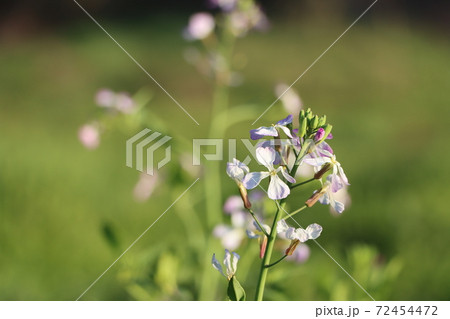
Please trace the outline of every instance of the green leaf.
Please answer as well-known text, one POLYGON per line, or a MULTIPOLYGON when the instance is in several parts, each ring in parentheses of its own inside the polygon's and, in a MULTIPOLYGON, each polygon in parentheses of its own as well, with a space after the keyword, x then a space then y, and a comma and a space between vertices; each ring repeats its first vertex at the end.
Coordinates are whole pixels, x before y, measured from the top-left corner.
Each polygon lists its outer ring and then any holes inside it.
POLYGON ((229 300, 234 301, 245 301, 246 299, 246 294, 244 289, 239 282, 235 276, 233 276, 229 282, 227 292, 229 300))

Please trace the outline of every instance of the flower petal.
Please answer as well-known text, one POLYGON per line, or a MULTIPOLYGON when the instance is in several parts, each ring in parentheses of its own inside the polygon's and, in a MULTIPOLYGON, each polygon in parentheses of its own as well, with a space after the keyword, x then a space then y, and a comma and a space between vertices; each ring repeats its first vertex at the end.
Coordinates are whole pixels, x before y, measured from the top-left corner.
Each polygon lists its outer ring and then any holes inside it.
POLYGON ((291 177, 287 171, 286 167, 282 166, 283 167, 279 167, 281 168, 281 172, 283 176, 287 181, 291 183, 295 183, 296 181, 292 176, 291 177))
POLYGON ((282 126, 292 123, 293 119, 293 115, 289 114, 291 115, 289 115, 285 118, 277 122, 278 125, 284 125, 282 126))
POLYGON ((331 204, 330 203, 330 197, 327 191, 326 193, 322 194, 324 195, 320 197, 318 201, 322 204, 325 205, 331 204))
POLYGON ((213 255, 212 258, 212 266, 217 270, 224 276, 226 277, 226 276, 223 271, 222 266, 216 258, 214 253, 213 255))
POLYGON ((252 231, 248 229, 247 228, 246 233, 248 237, 248 238, 253 239, 258 238, 259 236, 259 235, 252 231))
POLYGON ((250 130, 250 136, 252 140, 257 140, 266 136, 278 136, 278 132, 274 126, 266 127, 262 126, 256 129, 250 130))
POLYGON ((233 252, 233 257, 232 266, 233 274, 235 274, 237 270, 237 265, 240 258, 240 257, 237 253, 233 252))
POLYGON ((220 225, 216 225, 213 230, 213 236, 218 237, 216 238, 221 238, 227 234, 231 229, 231 227, 227 225, 223 224, 218 224, 220 225))
POLYGON ((306 242, 309 238, 309 234, 306 232, 307 231, 301 228, 299 228, 295 230, 295 233, 298 240, 300 240, 300 242, 306 242))
POLYGON ((331 190, 334 194, 335 193, 344 187, 344 185, 340 176, 333 174, 332 174, 327 177, 327 180, 330 180, 331 184, 331 190))
POLYGON ((298 236, 298 235, 295 228, 293 227, 288 227, 287 231, 286 229, 285 237, 290 240, 294 240, 299 239, 298 236))
POLYGON ((290 130, 285 126, 281 125, 277 125, 277 127, 283 130, 283 131, 288 137, 293 138, 293 137, 290 130))
POLYGON ((338 167, 339 174, 341 178, 344 183, 344 184, 349 185, 350 185, 347 177, 344 172, 344 171, 340 164, 338 167))
POLYGON ((244 179, 245 174, 249 172, 249 169, 247 165, 243 163, 236 159, 233 159, 233 162, 228 162, 226 171, 229 176, 237 181, 242 181, 243 177, 244 179))
POLYGON ((280 219, 282 220, 278 221, 277 226, 277 234, 286 232, 289 228, 289 226, 284 219, 280 219))
POLYGON ((255 152, 257 160, 260 164, 265 166, 269 171, 273 170, 273 164, 276 158, 276 152, 273 148, 269 147, 258 147, 255 152))
POLYGON ((306 232, 308 235, 309 239, 315 239, 319 237, 323 229, 322 226, 319 225, 315 223, 310 225, 306 228, 306 232))
POLYGON ((345 208, 344 204, 336 200, 332 200, 330 201, 330 205, 337 213, 341 214, 344 210, 345 208))
POLYGON ((330 162, 329 158, 325 157, 312 157, 308 156, 303 159, 303 162, 312 166, 318 167, 330 162))
POLYGON ((245 188, 248 189, 252 189, 256 187, 260 183, 262 179, 266 178, 270 175, 269 172, 252 172, 248 174, 247 174, 243 180, 242 182, 245 188))
POLYGON ((221 237, 221 243, 223 247, 230 250, 234 250, 238 248, 240 245, 245 235, 244 234, 242 230, 243 229, 235 229, 231 228, 225 235, 221 237))
POLYGON ((225 254, 223 263, 226 268, 226 272, 227 276, 229 276, 233 273, 232 272, 231 255, 228 249, 225 249, 225 254))
POLYGON ((268 197, 273 200, 277 200, 285 198, 290 194, 290 190, 288 186, 276 175, 272 175, 271 178, 268 190, 268 197))
POLYGON ((325 156, 325 154, 321 152, 323 151, 326 151, 331 154, 333 154, 333 151, 331 147, 325 142, 323 142, 318 145, 317 146, 319 153, 321 156, 325 156))

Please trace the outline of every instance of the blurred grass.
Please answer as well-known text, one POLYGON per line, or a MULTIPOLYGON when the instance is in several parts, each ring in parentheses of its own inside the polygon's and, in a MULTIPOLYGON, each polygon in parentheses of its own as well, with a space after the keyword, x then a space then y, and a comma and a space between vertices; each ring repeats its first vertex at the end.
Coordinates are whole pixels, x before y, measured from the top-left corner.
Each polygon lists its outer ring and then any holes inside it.
MULTIPOLYGON (((94 116, 93 96, 98 88, 105 87, 133 92, 145 85, 153 89, 155 96, 149 106, 169 124, 174 135, 204 137, 207 131, 211 95, 209 83, 182 59, 182 50, 187 46, 180 36, 183 20, 127 24, 105 21, 103 26, 202 124, 197 128, 111 40, 90 22, 54 33, 40 36, 18 44, 3 44, 0 54, 1 71, 0 142, 0 298, 10 300, 22 299, 57 300, 75 299, 184 189, 164 182, 146 204, 135 203, 131 191, 139 175, 124 165, 123 145, 128 136, 114 132, 105 137, 99 150, 88 152, 77 141, 77 128, 94 116), (111 249, 101 231, 106 222, 116 231, 121 245, 117 250, 111 249)), ((339 218, 331 216, 326 207, 316 207, 296 218, 303 224, 318 221, 325 229, 319 241, 352 275, 355 267, 350 258, 352 246, 365 244, 376 248, 383 260, 399 259, 403 265, 400 275, 387 287, 366 287, 375 299, 447 299, 450 294, 450 256, 448 252, 450 217, 445 198, 450 195, 448 183, 449 97, 450 71, 447 67, 450 46, 446 38, 429 30, 381 21, 358 24, 333 47, 296 85, 305 104, 319 114, 326 114, 334 127, 334 148, 351 181, 352 207, 339 218)), ((232 89, 232 104, 258 104, 260 113, 274 101, 273 85, 280 81, 291 83, 347 27, 333 22, 320 25, 312 20, 294 24, 275 23, 269 33, 251 35, 238 43, 237 52, 246 64, 244 86, 232 89)), ((352 298, 366 300, 367 296, 317 247, 311 244, 312 256, 304 266, 287 264, 269 276, 268 298, 302 300, 352 298)), ((92 300, 125 299, 136 297, 120 284, 120 269, 127 269, 127 261, 147 251, 166 251, 165 258, 180 273, 176 276, 185 281, 184 267, 194 267, 180 219, 186 204, 183 199, 123 258, 122 266, 113 267, 85 297, 92 300), (175 263, 168 249, 180 259, 175 263)), ((282 107, 277 104, 255 125, 264 125, 280 118, 282 107)), ((233 126, 228 137, 246 138, 251 122, 233 126)), ((150 297, 165 300, 164 290, 172 290, 169 282, 161 293, 153 286, 150 297)), ((292 209, 310 193, 308 189, 289 202, 292 209)), ((235 192, 234 184, 223 178, 227 196, 235 192)), ((249 285, 254 285, 257 273, 249 273, 249 285)), ((206 214, 198 204, 197 210, 201 219, 206 214)), ((195 299, 195 292, 181 298, 195 299)), ((242 146, 237 156, 246 156, 242 146)), ((368 248, 360 254, 372 254, 368 248)))

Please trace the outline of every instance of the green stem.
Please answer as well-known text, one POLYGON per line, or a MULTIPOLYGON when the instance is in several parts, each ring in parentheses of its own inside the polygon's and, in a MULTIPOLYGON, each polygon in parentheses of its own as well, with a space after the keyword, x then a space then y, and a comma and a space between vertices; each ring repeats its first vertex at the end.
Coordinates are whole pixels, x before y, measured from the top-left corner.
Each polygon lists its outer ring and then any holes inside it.
POLYGON ((275 241, 277 234, 276 227, 278 222, 280 218, 280 209, 283 209, 284 203, 279 204, 281 205, 277 205, 277 209, 270 233, 268 239, 266 250, 262 261, 260 273, 257 286, 256 295, 255 299, 258 301, 262 301, 263 297, 266 280, 269 268, 267 267, 270 265, 270 261, 275 241))
POLYGON ((269 237, 269 235, 266 231, 265 229, 259 221, 254 213, 251 209, 248 209, 248 210, 259 227, 264 234, 265 236, 269 237))
POLYGON ((284 256, 280 258, 280 259, 273 263, 266 266, 264 267, 269 268, 273 266, 274 266, 283 260, 288 256, 286 255, 284 255, 284 256))
POLYGON ((315 180, 314 176, 313 178, 310 179, 293 185, 289 188, 293 189, 297 187, 308 183, 315 180))
MULTIPOLYGON (((212 231, 213 227, 221 222, 222 218, 222 204, 221 173, 225 169, 219 161, 210 161, 206 163, 205 186, 206 224, 208 231, 212 231)), ((227 123, 229 98, 229 86, 221 80, 221 75, 216 73, 216 79, 213 96, 213 101, 211 119, 208 135, 208 138, 224 138, 227 127, 227 123), (217 120, 217 116, 221 116, 220 120, 217 120)), ((211 276, 212 272, 208 271, 205 268, 201 276, 200 283, 199 300, 213 300, 218 280, 218 276, 211 276)), ((224 30, 218 45, 218 50, 226 60, 227 68, 224 72, 229 72, 229 67, 233 50, 234 36, 229 32, 224 30)), ((211 267, 209 262, 211 251, 215 248, 214 244, 210 239, 205 242, 204 255, 200 262, 206 267, 211 267)))

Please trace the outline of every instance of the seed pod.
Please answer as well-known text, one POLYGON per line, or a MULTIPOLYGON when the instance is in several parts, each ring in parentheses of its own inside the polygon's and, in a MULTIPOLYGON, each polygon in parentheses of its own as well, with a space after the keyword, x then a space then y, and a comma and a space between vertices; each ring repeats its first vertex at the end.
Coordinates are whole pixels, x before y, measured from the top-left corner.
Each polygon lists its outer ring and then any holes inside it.
POLYGON ((316 179, 320 179, 327 171, 331 169, 332 165, 330 163, 326 163, 316 174, 315 172, 314 178, 316 179))
POLYGON ((306 206, 311 207, 316 203, 319 199, 326 191, 328 187, 329 186, 325 186, 318 190, 314 193, 313 194, 305 203, 306 206))
POLYGON ((239 188, 240 194, 244 204, 244 206, 246 209, 250 209, 251 208, 251 204, 248 197, 247 190, 242 183, 240 185, 239 183, 239 188))
POLYGON ((294 239, 296 240, 292 240, 289 247, 285 250, 285 255, 290 256, 293 254, 296 248, 300 242, 298 239, 294 239))

